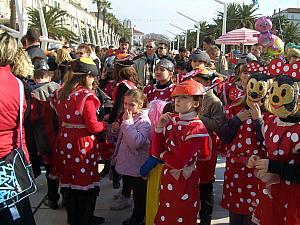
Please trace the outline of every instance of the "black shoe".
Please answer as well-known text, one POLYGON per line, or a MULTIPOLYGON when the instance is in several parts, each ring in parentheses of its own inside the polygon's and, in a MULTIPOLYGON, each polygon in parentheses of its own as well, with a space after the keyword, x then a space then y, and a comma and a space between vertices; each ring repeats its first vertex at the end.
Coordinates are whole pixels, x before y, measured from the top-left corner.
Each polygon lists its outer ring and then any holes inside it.
POLYGON ((124 223, 121 224, 126 225, 145 225, 144 221, 138 221, 134 218, 133 217, 129 218, 122 222, 124 223))
POLYGON ((91 220, 90 225, 96 225, 105 223, 105 218, 103 217, 93 216, 91 220))
POLYGON ((115 189, 119 189, 120 187, 120 182, 118 180, 117 182, 113 182, 113 188, 115 189))
POLYGON ((58 205, 57 201, 50 200, 47 196, 44 200, 44 204, 50 208, 54 210, 58 209, 58 205))

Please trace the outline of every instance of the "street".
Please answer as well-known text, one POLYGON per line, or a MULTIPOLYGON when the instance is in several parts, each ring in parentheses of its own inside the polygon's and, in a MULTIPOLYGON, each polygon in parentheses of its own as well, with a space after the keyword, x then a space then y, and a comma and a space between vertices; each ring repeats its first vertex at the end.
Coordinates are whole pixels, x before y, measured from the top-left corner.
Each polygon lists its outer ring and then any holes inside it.
MULTIPOLYGON (((106 220, 105 225, 121 225, 123 220, 131 216, 130 208, 125 209, 120 211, 113 211, 109 208, 112 197, 114 194, 118 193, 119 189, 117 190, 112 188, 112 183, 109 181, 108 176, 102 179, 100 190, 101 188, 100 195, 97 200, 95 215, 105 217, 106 220)), ((228 223, 228 212, 220 207, 220 203, 221 199, 223 183, 223 175, 225 166, 224 159, 219 159, 216 170, 216 182, 214 183, 215 195, 215 205, 212 224, 224 225, 228 223)), ((35 217, 37 225, 67 225, 66 214, 64 207, 57 210, 53 210, 42 204, 40 208, 36 211, 35 217)), ((33 212, 38 205, 42 200, 46 194, 47 189, 45 176, 43 174, 37 179, 38 189, 37 193, 31 197, 31 201, 33 212)))

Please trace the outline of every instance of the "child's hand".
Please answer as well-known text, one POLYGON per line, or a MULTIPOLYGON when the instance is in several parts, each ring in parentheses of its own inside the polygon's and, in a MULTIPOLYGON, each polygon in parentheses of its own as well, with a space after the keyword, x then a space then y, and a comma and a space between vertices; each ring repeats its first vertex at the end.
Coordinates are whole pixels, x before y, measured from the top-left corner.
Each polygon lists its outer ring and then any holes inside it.
POLYGON ((120 127, 120 126, 118 122, 114 122, 113 124, 112 122, 112 132, 114 133, 119 131, 120 127))
POLYGON ((168 113, 170 112, 166 113, 160 116, 159 120, 157 124, 157 128, 161 128, 165 127, 167 123, 171 120, 172 120, 172 113, 168 113))
POLYGON ((123 121, 126 120, 132 119, 133 118, 132 113, 132 112, 127 109, 126 109, 123 115, 123 121))
POLYGON ((236 115, 240 120, 241 121, 243 122, 247 120, 251 117, 251 115, 249 111, 250 110, 243 110, 241 111, 236 115))
POLYGON ((253 120, 255 120, 262 117, 261 112, 260 106, 257 104, 259 103, 249 102, 248 105, 250 107, 249 111, 251 114, 253 120))
POLYGON ((259 160, 259 157, 255 155, 252 155, 248 160, 246 166, 249 168, 254 168, 256 165, 257 160, 259 160))
POLYGON ((257 160, 255 168, 260 171, 267 173, 269 164, 269 159, 260 159, 258 160, 257 160))

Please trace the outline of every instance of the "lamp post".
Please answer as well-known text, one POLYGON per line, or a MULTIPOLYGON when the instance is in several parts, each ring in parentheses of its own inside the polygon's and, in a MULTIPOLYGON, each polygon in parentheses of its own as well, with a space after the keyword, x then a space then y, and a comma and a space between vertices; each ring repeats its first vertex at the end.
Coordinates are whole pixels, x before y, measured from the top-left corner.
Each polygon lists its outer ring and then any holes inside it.
MULTIPOLYGON (((185 30, 171 23, 169 24, 177 28, 178 29, 182 30, 185 34, 185 39, 184 46, 186 49, 187 45, 187 30, 185 30)), ((178 49, 179 51, 179 46, 178 49)))
MULTIPOLYGON (((224 2, 220 0, 214 0, 220 4, 222 4, 224 6, 223 21, 222 31, 222 35, 225 35, 226 34, 226 30, 227 14, 227 4, 224 2)), ((222 54, 225 54, 225 44, 221 44, 221 50, 222 54)))
POLYGON ((196 23, 197 29, 198 27, 197 31, 196 46, 196 48, 199 48, 200 36, 200 21, 198 21, 177 11, 178 14, 196 23))
MULTIPOLYGON (((171 34, 175 35, 175 39, 177 36, 177 50, 179 50, 179 41, 180 43, 179 35, 176 34, 172 32, 167 30, 167 32, 171 33, 171 34)), ((173 51, 175 47, 174 44, 173 42, 173 44, 173 51)))

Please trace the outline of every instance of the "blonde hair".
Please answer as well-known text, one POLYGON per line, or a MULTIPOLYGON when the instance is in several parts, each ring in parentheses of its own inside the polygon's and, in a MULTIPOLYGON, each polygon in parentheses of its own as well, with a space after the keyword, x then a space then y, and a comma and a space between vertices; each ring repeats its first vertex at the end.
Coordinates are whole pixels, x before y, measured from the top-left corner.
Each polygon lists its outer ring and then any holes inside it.
POLYGON ((139 104, 144 105, 146 102, 146 97, 144 93, 139 89, 131 89, 129 90, 125 93, 124 98, 125 96, 129 96, 131 97, 139 104))
POLYGON ((4 32, 0 30, 0 66, 3 66, 10 65, 13 63, 15 56, 17 52, 17 42, 15 38, 14 38, 6 32, 4 32))
POLYGON ((292 57, 300 57, 300 50, 294 48, 290 48, 289 50, 288 48, 287 54, 287 58, 290 59, 292 57))
POLYGON ((31 77, 33 76, 34 68, 34 67, 30 58, 28 54, 25 49, 19 48, 18 47, 16 55, 12 64, 13 64, 12 68, 11 69, 12 73, 18 76, 26 78, 31 77))
POLYGON ((72 58, 71 58, 69 50, 66 48, 60 48, 62 49, 58 49, 56 58, 56 62, 57 64, 61 64, 61 63, 66 61, 68 62, 72 61, 72 58))

